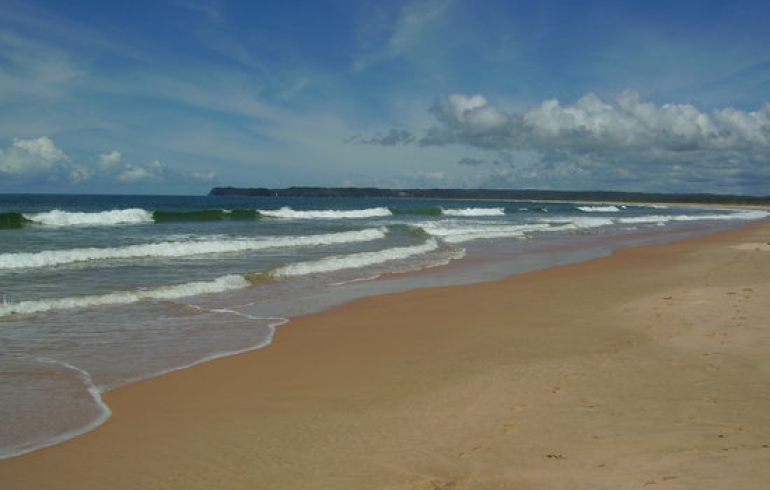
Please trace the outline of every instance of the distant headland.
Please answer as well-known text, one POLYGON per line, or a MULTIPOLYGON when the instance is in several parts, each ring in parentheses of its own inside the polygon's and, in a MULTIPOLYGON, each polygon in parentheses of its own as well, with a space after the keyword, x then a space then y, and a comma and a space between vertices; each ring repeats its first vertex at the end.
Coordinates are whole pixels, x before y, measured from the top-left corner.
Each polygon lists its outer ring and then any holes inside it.
POLYGON ((763 197, 713 194, 703 193, 685 194, 608 191, 570 191, 525 189, 521 190, 507 189, 395 189, 364 187, 304 187, 299 186, 278 189, 260 188, 215 187, 209 192, 208 196, 251 196, 274 197, 316 197, 339 198, 382 198, 395 199, 399 198, 432 199, 495 200, 556 201, 598 201, 652 203, 697 204, 752 205, 766 206, 770 205, 770 196, 763 197))

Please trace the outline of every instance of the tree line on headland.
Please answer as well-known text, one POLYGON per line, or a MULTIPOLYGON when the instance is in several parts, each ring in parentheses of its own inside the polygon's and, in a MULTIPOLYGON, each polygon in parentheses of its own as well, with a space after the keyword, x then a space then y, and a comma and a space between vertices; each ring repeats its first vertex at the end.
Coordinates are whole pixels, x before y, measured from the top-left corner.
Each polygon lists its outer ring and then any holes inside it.
POLYGON ((509 189, 395 189, 364 187, 304 187, 300 186, 279 189, 257 188, 215 187, 209 192, 209 196, 250 196, 273 197, 315 197, 338 198, 377 198, 454 199, 477 200, 521 200, 528 201, 549 200, 654 203, 691 204, 758 205, 763 206, 770 205, 770 196, 761 197, 751 196, 725 195, 702 193, 680 194, 612 191, 570 191, 525 189, 521 190, 509 189))

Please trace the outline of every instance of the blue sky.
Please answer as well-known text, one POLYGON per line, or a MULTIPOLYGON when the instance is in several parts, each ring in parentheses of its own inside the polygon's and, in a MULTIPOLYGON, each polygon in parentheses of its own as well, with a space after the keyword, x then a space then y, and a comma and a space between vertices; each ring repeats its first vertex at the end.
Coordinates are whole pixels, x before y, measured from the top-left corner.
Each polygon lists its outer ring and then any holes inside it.
POLYGON ((582 189, 770 195, 770 3, 765 0, 696 1, 448 0, 389 1, 349 0, 288 1, 198 0, 110 1, 4 0, 0 6, 0 192, 66 192, 204 194, 213 186, 282 187, 297 185, 342 186, 582 189))

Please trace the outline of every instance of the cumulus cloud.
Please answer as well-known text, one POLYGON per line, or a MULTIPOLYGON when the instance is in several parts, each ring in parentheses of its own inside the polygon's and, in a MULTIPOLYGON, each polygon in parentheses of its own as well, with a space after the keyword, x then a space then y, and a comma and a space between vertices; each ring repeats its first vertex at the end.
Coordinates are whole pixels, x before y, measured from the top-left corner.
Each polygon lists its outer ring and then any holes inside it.
POLYGON ((52 139, 46 136, 33 139, 15 139, 9 147, 0 150, 0 184, 53 184, 64 187, 71 185, 122 185, 152 183, 157 184, 200 181, 209 182, 215 180, 216 174, 212 171, 187 173, 180 172, 159 160, 143 163, 125 161, 121 152, 115 150, 101 154, 94 158, 73 159, 57 146, 52 139))
POLYGON ((44 136, 36 139, 15 139, 10 147, 4 150, 0 149, 0 172, 18 176, 26 174, 36 175, 50 171, 56 165, 70 160, 65 153, 55 146, 50 138, 44 136))
MULTIPOLYGON (((523 112, 508 112, 492 104, 482 95, 454 94, 436 102, 428 109, 439 122, 413 141, 423 147, 462 145, 495 152, 499 159, 482 160, 463 158, 460 165, 478 167, 492 163, 513 168, 501 181, 502 168, 490 169, 490 183, 516 185, 526 182, 533 185, 551 187, 557 182, 564 187, 575 187, 577 180, 599 188, 614 185, 637 190, 644 184, 646 189, 680 191, 746 193, 757 187, 757 178, 770 182, 770 103, 753 112, 727 107, 706 112, 690 104, 658 104, 642 101, 636 91, 627 90, 605 100, 592 93, 587 94, 569 105, 554 99, 544 101, 523 112), (510 156, 526 153, 525 161, 510 156), (499 154, 509 155, 501 161, 499 154)), ((368 143, 383 144, 381 139, 371 138, 368 143)))
POLYGON ((161 180, 160 174, 154 173, 152 169, 151 169, 134 165, 127 165, 121 172, 116 175, 116 181, 124 183, 135 183, 145 181, 161 180))
POLYGON ((99 164, 104 168, 111 168, 117 165, 119 165, 122 160, 122 155, 118 150, 114 150, 109 153, 99 155, 99 164))
POLYGON ((755 113, 729 108, 706 113, 691 105, 667 104, 659 107, 652 103, 642 102, 635 91, 625 91, 606 102, 590 92, 572 104, 564 105, 555 99, 547 100, 523 113, 507 113, 494 107, 482 96, 450 95, 445 102, 436 102, 430 110, 442 124, 429 130, 427 135, 419 141, 423 145, 443 145, 453 143, 463 143, 482 148, 497 149, 561 149, 580 153, 621 149, 650 148, 674 152, 705 150, 744 150, 748 148, 766 148, 770 146, 770 103, 755 113))

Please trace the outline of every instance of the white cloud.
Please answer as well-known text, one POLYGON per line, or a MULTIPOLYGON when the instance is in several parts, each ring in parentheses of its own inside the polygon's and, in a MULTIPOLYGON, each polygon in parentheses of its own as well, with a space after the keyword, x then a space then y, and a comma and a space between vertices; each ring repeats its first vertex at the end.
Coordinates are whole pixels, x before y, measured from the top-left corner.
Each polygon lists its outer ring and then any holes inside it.
MULTIPOLYGON (((522 112, 507 112, 491 103, 482 95, 454 94, 434 103, 429 110, 439 123, 426 130, 423 137, 414 139, 422 148, 455 145, 495 152, 492 158, 459 158, 459 167, 476 169, 475 180, 484 186, 524 186, 554 188, 614 188, 632 190, 667 190, 673 192, 709 192, 747 194, 767 193, 767 184, 770 180, 770 103, 753 112, 730 107, 707 112, 689 104, 657 104, 641 101, 637 92, 627 90, 605 100, 590 92, 569 105, 554 99, 544 101, 522 112)), ((401 141, 410 141, 415 133, 399 130, 401 141)), ((358 141, 379 144, 386 142, 358 137, 358 141)))
POLYGON ((607 103, 590 92, 571 105, 563 105, 555 99, 548 100, 520 114, 508 114, 490 105, 483 96, 450 95, 445 103, 438 103, 431 109, 444 126, 435 128, 422 141, 423 145, 458 143, 465 143, 473 146, 497 149, 559 149, 582 152, 652 147, 668 151, 720 150, 770 146, 770 103, 757 112, 746 112, 732 108, 706 113, 689 104, 668 104, 658 107, 653 104, 640 102, 637 92, 625 91, 607 103))
POLYGON ((760 142, 762 147, 770 145, 770 104, 767 104, 761 111, 748 113, 731 108, 727 108, 715 112, 713 116, 715 123, 726 130, 729 137, 725 139, 725 143, 740 144, 739 142, 760 142))
POLYGON ((3 185, 20 185, 55 184, 62 187, 87 185, 91 187, 138 184, 143 183, 168 184, 213 182, 216 178, 214 171, 196 171, 188 173, 178 171, 159 160, 143 163, 129 162, 125 161, 121 152, 114 150, 89 159, 73 160, 46 135, 33 139, 15 139, 9 147, 0 150, 0 190, 3 185))
POLYGON ((120 182, 135 183, 137 182, 156 179, 157 177, 147 169, 142 167, 130 165, 117 175, 116 180, 120 182))
POLYGON ((60 162, 65 162, 69 160, 66 154, 55 146, 54 142, 45 135, 36 139, 15 139, 10 147, 4 150, 0 149, 0 173, 6 173, 16 175, 36 175, 49 171, 60 162))
POLYGON ((508 122, 508 117, 504 114, 492 107, 485 105, 465 112, 464 117, 465 121, 475 134, 483 134, 494 133, 504 129, 508 122))
POLYGON ((454 119, 458 121, 465 121, 467 111, 487 106, 487 99, 480 95, 467 96, 463 94, 452 94, 448 96, 449 108, 454 119))
POLYGON ((114 150, 109 153, 99 155, 99 161, 100 165, 104 168, 110 168, 115 166, 119 164, 122 160, 122 155, 118 150, 114 150))
POLYGON ((210 182, 216 180, 217 174, 213 171, 208 171, 204 172, 193 172, 192 175, 193 178, 202 181, 208 181, 210 182))
POLYGON ((78 184, 80 183, 89 181, 92 178, 93 174, 88 168, 81 166, 75 166, 71 168, 68 174, 68 178, 70 182, 78 184))

